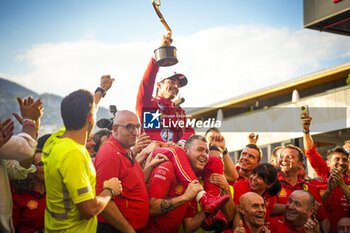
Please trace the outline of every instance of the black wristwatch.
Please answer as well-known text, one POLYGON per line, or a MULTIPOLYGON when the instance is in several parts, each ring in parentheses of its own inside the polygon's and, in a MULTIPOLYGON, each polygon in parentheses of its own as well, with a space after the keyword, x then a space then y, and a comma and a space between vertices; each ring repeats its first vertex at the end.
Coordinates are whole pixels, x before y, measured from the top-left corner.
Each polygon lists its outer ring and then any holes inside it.
POLYGON ((226 147, 225 150, 221 153, 224 155, 228 154, 228 151, 226 147))
POLYGON ((99 87, 95 90, 95 95, 97 92, 101 92, 103 98, 104 96, 105 98, 106 93, 107 92, 103 89, 99 87))

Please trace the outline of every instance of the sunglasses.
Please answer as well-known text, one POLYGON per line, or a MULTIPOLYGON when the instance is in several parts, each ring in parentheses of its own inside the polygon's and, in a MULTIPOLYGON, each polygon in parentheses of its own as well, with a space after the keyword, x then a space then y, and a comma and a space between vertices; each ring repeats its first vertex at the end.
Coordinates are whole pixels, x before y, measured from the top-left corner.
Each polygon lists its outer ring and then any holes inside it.
POLYGON ((139 124, 136 125, 129 123, 125 125, 115 124, 118 126, 125 127, 129 132, 133 132, 135 129, 135 127, 138 131, 139 130, 141 125, 139 124))

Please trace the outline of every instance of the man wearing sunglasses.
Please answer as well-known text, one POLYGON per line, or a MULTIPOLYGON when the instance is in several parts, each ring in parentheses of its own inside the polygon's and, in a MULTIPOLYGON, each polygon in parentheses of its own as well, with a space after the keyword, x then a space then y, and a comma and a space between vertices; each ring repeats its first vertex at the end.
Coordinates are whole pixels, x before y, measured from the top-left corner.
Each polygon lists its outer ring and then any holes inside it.
POLYGON ((149 205, 148 196, 145 183, 143 170, 130 149, 135 144, 137 136, 139 135, 140 125, 138 117, 132 112, 124 110, 117 113, 113 121, 112 134, 107 142, 101 146, 94 161, 94 165, 96 169, 96 193, 100 193, 103 189, 103 181, 117 176, 121 181, 123 188, 121 195, 115 197, 113 201, 110 201, 106 208, 98 218, 98 227, 97 232, 101 233, 116 232, 132 232, 143 227, 147 224, 149 215, 149 205))

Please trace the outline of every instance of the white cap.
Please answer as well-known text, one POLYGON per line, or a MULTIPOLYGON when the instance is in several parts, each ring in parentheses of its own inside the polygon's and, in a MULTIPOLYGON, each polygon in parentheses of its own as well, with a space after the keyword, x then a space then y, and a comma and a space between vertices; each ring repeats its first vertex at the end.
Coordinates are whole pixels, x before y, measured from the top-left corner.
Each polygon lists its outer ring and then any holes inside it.
POLYGON ((185 75, 179 73, 173 72, 163 72, 159 74, 158 75, 158 82, 160 82, 166 79, 177 78, 179 81, 179 86, 182 87, 186 85, 187 85, 188 80, 187 79, 185 75))

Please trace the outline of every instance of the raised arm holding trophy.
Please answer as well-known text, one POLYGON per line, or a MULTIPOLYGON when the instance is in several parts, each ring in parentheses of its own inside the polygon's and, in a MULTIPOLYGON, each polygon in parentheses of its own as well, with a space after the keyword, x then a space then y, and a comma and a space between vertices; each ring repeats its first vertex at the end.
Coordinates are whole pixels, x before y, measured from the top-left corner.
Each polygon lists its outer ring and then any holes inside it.
POLYGON ((162 45, 157 49, 154 51, 155 57, 155 63, 159 66, 171 66, 177 64, 178 62, 176 55, 176 49, 174 46, 170 46, 170 45, 172 41, 171 37, 172 35, 172 31, 163 17, 163 16, 159 10, 159 6, 161 5, 160 0, 154 1, 156 0, 152 0, 152 4, 155 10, 161 21, 165 27, 167 29, 168 33, 164 38, 162 45))

